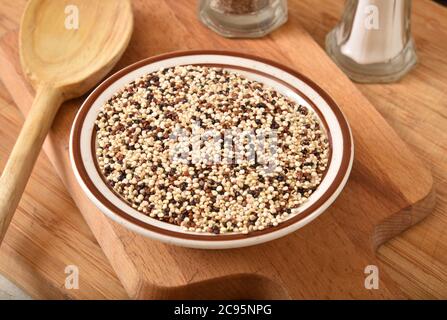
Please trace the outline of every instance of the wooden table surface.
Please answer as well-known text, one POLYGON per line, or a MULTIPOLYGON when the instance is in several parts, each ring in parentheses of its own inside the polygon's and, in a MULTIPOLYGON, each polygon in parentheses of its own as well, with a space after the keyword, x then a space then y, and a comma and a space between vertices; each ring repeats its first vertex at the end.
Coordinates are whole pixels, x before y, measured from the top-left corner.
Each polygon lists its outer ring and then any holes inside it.
MULTIPOLYGON (((363 94, 371 101, 397 132, 414 150, 432 170, 438 195, 438 204, 433 214, 421 223, 379 249, 380 258, 386 262, 387 271, 401 287, 404 293, 413 298, 447 298, 447 216, 447 134, 445 130, 447 126, 447 64, 447 9, 428 0, 415 0, 413 14, 413 31, 420 61, 419 65, 399 83, 384 85, 357 85, 363 94)), ((80 215, 58 177, 53 173, 46 157, 42 153, 19 209, 27 211, 42 210, 64 210, 75 219, 83 219, 80 215), (41 190, 39 197, 35 198, 36 190, 41 190)), ((313 0, 295 0, 296 4, 293 10, 299 10, 301 23, 322 47, 325 35, 336 23, 342 11, 343 1, 323 0, 318 1, 318 7, 313 0)), ((22 118, 4 87, 0 85, 0 168, 4 167, 5 162, 22 122, 22 118)), ((0 36, 10 30, 17 28, 21 13, 26 2, 25 0, 8 1, 0 0, 0 36)), ((5 261, 4 257, 21 257, 28 249, 24 238, 24 243, 19 243, 13 247, 3 247, 1 251, 2 262, 0 272, 10 260, 5 261)), ((30 264, 37 263, 45 264, 44 257, 40 257, 40 262, 15 259, 17 271, 22 276, 32 276, 27 268, 30 264)), ((117 299, 125 295, 111 268, 108 272, 114 293, 117 299)), ((94 259, 105 259, 92 234, 85 246, 96 246, 95 255, 92 259, 92 272, 94 272, 94 259)), ((33 296, 41 296, 36 280, 36 287, 25 289, 33 296)), ((90 284, 97 291, 97 298, 101 297, 100 284, 90 284)), ((78 232, 86 233, 90 232, 84 222, 84 228, 78 232)), ((20 227, 12 232, 20 233, 20 227)))

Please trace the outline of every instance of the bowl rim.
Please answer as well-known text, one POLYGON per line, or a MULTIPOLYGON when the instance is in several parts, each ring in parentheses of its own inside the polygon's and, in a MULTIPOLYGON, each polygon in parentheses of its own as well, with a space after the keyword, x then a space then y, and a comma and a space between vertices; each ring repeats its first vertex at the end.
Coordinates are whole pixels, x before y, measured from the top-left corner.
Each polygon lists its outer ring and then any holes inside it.
MULTIPOLYGON (((70 158, 75 175, 83 190, 99 209, 110 218, 132 230, 144 235, 166 242, 184 246, 202 248, 219 248, 240 247, 260 243, 278 238, 296 230, 308 223, 323 213, 336 198, 346 183, 352 167, 354 151, 352 133, 348 123, 341 110, 335 102, 321 87, 304 75, 288 67, 274 61, 249 54, 223 50, 187 50, 162 54, 141 60, 118 71, 105 80, 89 95, 80 108, 73 123, 70 138, 70 158), (275 67, 299 79, 316 92, 327 104, 335 115, 343 137, 343 149, 340 167, 334 179, 328 188, 311 206, 300 213, 282 222, 276 227, 251 232, 247 234, 225 234, 213 235, 189 233, 182 233, 157 227, 135 218, 118 208, 96 188, 86 170, 80 149, 81 145, 81 133, 86 115, 97 99, 110 85, 116 82, 129 73, 138 69, 156 62, 172 58, 199 55, 219 55, 249 59, 275 67)), ((247 68, 251 72, 256 72, 269 77, 284 84, 311 104, 313 108, 323 122, 330 139, 330 131, 322 112, 309 97, 292 85, 270 74, 247 68)), ((200 65, 206 65, 211 63, 196 63, 200 65)), ((332 140, 329 145, 332 151, 332 140)), ((234 67, 244 69, 240 65, 234 67)), ((228 67, 228 64, 220 64, 228 67)), ((127 203, 123 198, 123 202, 127 203)))

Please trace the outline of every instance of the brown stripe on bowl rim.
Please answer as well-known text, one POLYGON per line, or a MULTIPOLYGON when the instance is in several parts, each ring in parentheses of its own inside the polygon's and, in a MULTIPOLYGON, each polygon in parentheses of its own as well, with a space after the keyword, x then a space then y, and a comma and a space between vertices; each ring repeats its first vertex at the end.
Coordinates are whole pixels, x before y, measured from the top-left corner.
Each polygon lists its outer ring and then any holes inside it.
MULTIPOLYGON (((159 55, 141 60, 119 71, 108 78, 93 91, 85 101, 79 110, 73 125, 71 137, 72 151, 72 159, 81 179, 90 192, 98 201, 112 212, 130 223, 152 232, 171 237, 189 240, 206 241, 218 241, 246 239, 263 235, 274 232, 294 224, 310 215, 329 200, 342 183, 347 173, 351 161, 353 144, 350 129, 345 117, 335 102, 326 92, 310 79, 296 71, 279 63, 263 58, 243 53, 215 50, 191 50, 189 51, 178 51, 159 55), (172 231, 148 224, 128 214, 117 207, 96 188, 89 176, 82 160, 81 151, 81 139, 82 125, 88 112, 96 100, 107 87, 127 74, 148 64, 172 58, 191 55, 223 55, 249 59, 273 66, 299 79, 319 94, 330 108, 336 117, 342 133, 343 141, 343 152, 340 167, 334 180, 328 188, 310 207, 280 223, 278 226, 250 232, 246 234, 238 233, 221 234, 215 235, 172 231)), ((196 65, 221 67, 249 71, 272 79, 286 86, 308 102, 323 123, 327 133, 330 147, 330 152, 332 155, 332 146, 331 133, 320 109, 305 95, 299 90, 288 83, 271 75, 252 69, 226 64, 200 63, 196 65)), ((98 168, 94 142, 96 137, 96 132, 94 128, 91 135, 91 149, 96 169, 105 182, 102 172, 98 168)), ((111 188, 108 183, 104 184, 122 201, 128 205, 126 201, 111 188)), ((330 166, 329 162, 325 174, 330 166)))

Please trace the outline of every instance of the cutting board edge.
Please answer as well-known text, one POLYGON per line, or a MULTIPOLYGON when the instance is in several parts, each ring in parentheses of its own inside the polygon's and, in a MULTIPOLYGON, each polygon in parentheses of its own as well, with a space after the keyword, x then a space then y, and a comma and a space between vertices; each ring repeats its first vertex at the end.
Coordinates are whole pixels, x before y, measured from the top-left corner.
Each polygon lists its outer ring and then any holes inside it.
POLYGON ((436 205, 437 194, 434 184, 432 183, 431 188, 423 191, 425 195, 421 195, 420 200, 402 209, 379 223, 374 229, 372 237, 372 245, 375 252, 377 253, 381 246, 422 221, 432 213, 436 205))

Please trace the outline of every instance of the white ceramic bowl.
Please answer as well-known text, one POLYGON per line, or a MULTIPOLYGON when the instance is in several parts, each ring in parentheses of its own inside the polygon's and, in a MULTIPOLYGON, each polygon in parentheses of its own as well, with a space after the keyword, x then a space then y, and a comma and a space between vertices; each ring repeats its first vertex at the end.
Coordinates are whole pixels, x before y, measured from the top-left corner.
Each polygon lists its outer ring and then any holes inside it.
POLYGON ((340 193, 348 180, 353 160, 353 140, 349 126, 341 111, 333 100, 316 84, 294 70, 274 62, 240 53, 213 51, 189 51, 165 54, 140 61, 116 73, 106 80, 89 96, 80 109, 73 125, 70 140, 70 154, 74 172, 83 190, 99 209, 110 218, 128 228, 145 236, 168 243, 188 247, 207 249, 217 249, 243 247, 258 244, 284 236, 304 226, 324 212, 340 193), (94 144, 96 136, 94 122, 102 105, 118 90, 139 77, 163 68, 189 64, 220 67, 238 72, 248 78, 264 83, 291 99, 314 110, 318 115, 328 134, 331 149, 329 166, 321 183, 305 204, 294 210, 292 215, 278 226, 244 235, 239 233, 219 234, 195 233, 182 230, 180 227, 148 217, 134 209, 117 195, 112 190, 104 181, 97 167, 94 144))

